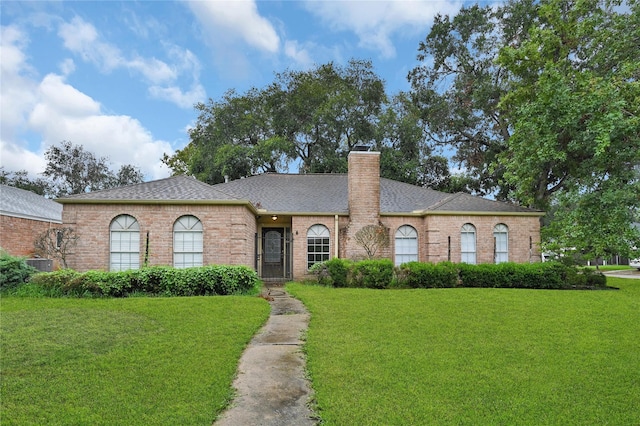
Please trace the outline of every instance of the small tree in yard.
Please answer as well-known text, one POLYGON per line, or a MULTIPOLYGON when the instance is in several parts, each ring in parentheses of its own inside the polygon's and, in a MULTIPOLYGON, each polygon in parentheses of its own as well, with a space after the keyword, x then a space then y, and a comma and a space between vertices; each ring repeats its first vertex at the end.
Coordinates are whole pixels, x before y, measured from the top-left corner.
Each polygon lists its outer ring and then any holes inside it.
POLYGON ((389 246, 389 229, 381 225, 367 225, 356 232, 354 238, 355 242, 365 250, 368 259, 373 259, 379 251, 389 246))
POLYGON ((34 242, 36 253, 41 256, 58 260, 64 269, 68 268, 67 261, 67 257, 69 253, 76 245, 79 238, 74 229, 70 227, 61 227, 59 228, 51 228, 39 235, 34 242))

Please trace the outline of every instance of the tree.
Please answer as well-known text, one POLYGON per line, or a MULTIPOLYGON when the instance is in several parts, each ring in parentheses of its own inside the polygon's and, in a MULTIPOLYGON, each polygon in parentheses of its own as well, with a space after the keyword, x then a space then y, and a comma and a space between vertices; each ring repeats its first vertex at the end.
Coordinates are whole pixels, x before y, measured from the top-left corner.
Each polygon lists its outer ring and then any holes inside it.
POLYGON ((53 197, 62 197, 68 195, 77 194, 95 190, 105 189, 120 185, 142 182, 144 176, 136 167, 129 165, 123 165, 117 174, 110 170, 107 157, 96 158, 94 154, 85 150, 82 145, 75 145, 68 141, 62 141, 59 146, 53 145, 44 153, 47 163, 46 170, 42 173, 49 181, 51 186, 49 195, 53 197))
POLYGON ((357 145, 366 145, 381 151, 381 173, 385 177, 420 185, 434 185, 444 188, 448 178, 448 162, 442 157, 432 157, 432 151, 424 142, 425 135, 419 112, 406 94, 400 93, 390 102, 385 92, 384 83, 375 73, 370 61, 351 60, 345 68, 330 62, 307 71, 287 71, 276 75, 275 82, 262 89, 252 88, 243 95, 230 90, 220 100, 196 105, 199 115, 195 126, 190 133, 191 143, 171 156, 165 155, 162 161, 170 167, 174 174, 188 173, 210 184, 223 182, 226 178, 235 179, 263 172, 287 172, 291 164, 298 164, 300 173, 347 173, 347 156, 357 145))
POLYGON ((509 93, 502 98, 500 106, 509 112, 513 131, 506 149, 500 154, 498 164, 504 171, 505 182, 513 189, 512 196, 524 205, 556 211, 553 220, 544 233, 548 244, 578 249, 584 256, 597 257, 613 253, 626 254, 632 245, 640 242, 640 235, 630 225, 640 205, 640 68, 640 53, 637 47, 640 34, 640 3, 636 0, 626 2, 603 0, 549 0, 540 3, 536 26, 531 28, 528 39, 517 46, 503 46, 498 61, 510 74, 509 93))
POLYGON ((26 170, 22 170, 15 172, 5 172, 4 167, 0 167, 0 184, 14 187, 33 192, 39 195, 44 196, 51 193, 51 184, 44 179, 40 178, 31 179, 27 171, 26 170))
POLYGON ((454 17, 437 15, 431 30, 424 41, 419 44, 417 60, 422 62, 407 75, 412 86, 412 98, 422 113, 428 140, 431 144, 453 150, 453 159, 468 171, 467 180, 472 177, 476 182, 465 186, 482 195, 493 194, 499 199, 507 199, 510 188, 501 182, 502 168, 491 168, 497 156, 505 149, 511 134, 508 112, 499 108, 499 101, 508 91, 509 74, 502 65, 495 62, 499 49, 508 45, 517 46, 525 40, 536 9, 536 2, 529 0, 511 1, 500 7, 475 5, 463 8, 454 17))
POLYGON ((354 241, 365 250, 368 259, 372 259, 375 258, 378 251, 388 247, 390 243, 389 233, 389 229, 382 225, 367 225, 357 231, 354 236, 354 241))
POLYGON ((59 260, 63 268, 68 268, 67 259, 68 255, 77 244, 79 238, 74 228, 68 227, 61 227, 57 228, 50 228, 39 235, 34 242, 35 249, 37 254, 46 258, 59 260))

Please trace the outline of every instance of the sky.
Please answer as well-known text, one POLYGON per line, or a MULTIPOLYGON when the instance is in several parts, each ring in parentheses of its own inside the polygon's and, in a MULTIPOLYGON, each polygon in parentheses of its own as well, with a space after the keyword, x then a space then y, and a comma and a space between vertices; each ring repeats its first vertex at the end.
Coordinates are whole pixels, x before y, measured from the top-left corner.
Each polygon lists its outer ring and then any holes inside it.
POLYGON ((262 88, 274 81, 275 74, 287 70, 307 70, 330 61, 344 66, 350 58, 371 60, 377 74, 385 81, 388 95, 410 89, 406 74, 419 64, 416 58, 419 42, 425 38, 436 14, 454 14, 461 8, 461 2, 443 0, 353 1, 218 0, 214 1, 0 1, 0 164, 6 173, 26 169, 32 178, 39 177, 46 167, 44 152, 51 146, 66 140, 108 160, 114 171, 125 163, 140 167, 147 181, 167 177, 172 172, 160 162, 164 154, 170 155, 189 144, 188 130, 197 120, 196 103, 219 100, 228 89, 242 94, 252 87, 262 88))

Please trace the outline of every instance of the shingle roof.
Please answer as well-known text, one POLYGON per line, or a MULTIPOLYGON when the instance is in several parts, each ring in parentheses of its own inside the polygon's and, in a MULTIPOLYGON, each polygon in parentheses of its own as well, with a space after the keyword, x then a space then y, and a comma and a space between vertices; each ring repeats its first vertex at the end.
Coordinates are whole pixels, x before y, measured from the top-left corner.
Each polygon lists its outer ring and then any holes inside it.
POLYGON ((50 222, 62 223, 62 205, 56 202, 31 192, 17 188, 4 185, 0 185, 0 214, 7 216, 50 222))
MULTIPOLYGON (((348 174, 263 174, 226 183, 214 185, 215 189, 233 196, 251 201, 256 207, 275 212, 306 213, 321 213, 344 214, 348 213, 348 174)), ((463 212, 484 213, 522 213, 537 214, 537 211, 507 203, 494 201, 463 193, 451 194, 383 178, 380 181, 381 192, 380 199, 380 210, 382 214, 463 212)))
MULTIPOLYGON (((256 208, 272 212, 297 214, 348 214, 348 174, 277 174, 267 173, 211 186, 187 176, 178 176, 140 184, 76 195, 60 199, 60 203, 91 202, 190 201, 198 200, 216 202, 249 202, 256 208)), ((507 203, 493 201, 463 193, 452 194, 382 178, 380 182, 381 189, 380 210, 382 214, 420 214, 457 212, 490 213, 516 213, 535 214, 539 212, 507 203)))
POLYGON ((194 178, 185 176, 174 176, 168 178, 109 189, 67 196, 59 199, 61 203, 71 203, 87 201, 121 201, 125 202, 144 201, 156 201, 160 202, 179 201, 183 202, 194 201, 233 200, 234 198, 218 191, 211 186, 194 178))

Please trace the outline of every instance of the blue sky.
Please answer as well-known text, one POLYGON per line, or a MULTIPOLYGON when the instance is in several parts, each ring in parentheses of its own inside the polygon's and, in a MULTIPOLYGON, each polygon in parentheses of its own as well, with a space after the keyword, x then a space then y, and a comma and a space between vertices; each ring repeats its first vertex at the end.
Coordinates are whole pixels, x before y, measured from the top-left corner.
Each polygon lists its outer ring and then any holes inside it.
POLYGON ((114 169, 123 164, 133 164, 141 168, 147 180, 165 177, 171 173, 159 161, 164 153, 171 154, 189 143, 188 129, 197 119, 194 103, 220 98, 225 91, 234 89, 241 94, 252 87, 262 88, 274 80, 274 74, 289 69, 303 70, 331 61, 344 65, 350 58, 371 59, 376 71, 386 82, 388 94, 409 89, 406 74, 418 64, 416 57, 419 42, 424 39, 436 13, 453 14, 460 9, 462 2, 416 0, 390 1, 106 1, 0 2, 1 35, 0 40, 0 165, 7 171, 28 170, 34 178, 45 168, 44 150, 64 139, 79 144, 100 157, 108 157, 114 169))

